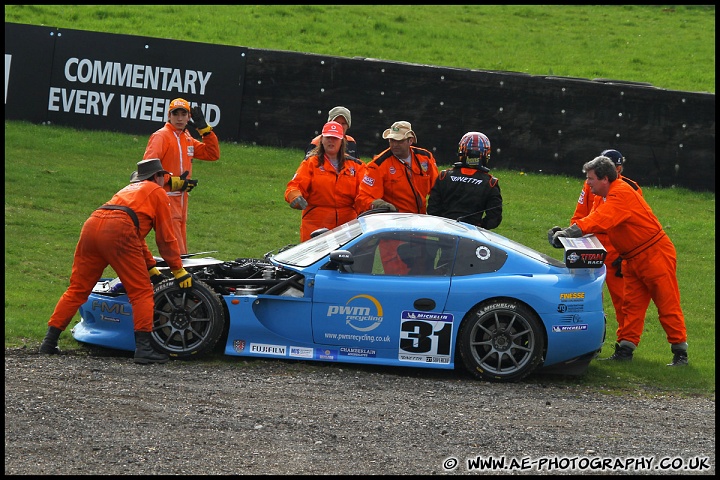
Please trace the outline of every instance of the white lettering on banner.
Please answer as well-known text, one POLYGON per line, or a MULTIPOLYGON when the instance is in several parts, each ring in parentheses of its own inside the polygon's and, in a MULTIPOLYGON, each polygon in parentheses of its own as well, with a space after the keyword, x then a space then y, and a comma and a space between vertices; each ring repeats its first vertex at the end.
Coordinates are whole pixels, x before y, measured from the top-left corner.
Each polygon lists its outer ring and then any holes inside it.
POLYGON ((63 88, 51 87, 49 92, 48 111, 58 111, 83 114, 107 116, 109 106, 115 95, 111 93, 80 90, 68 90, 63 88))
MULTIPOLYGON (((54 87, 50 87, 48 99, 48 111, 71 113, 108 117, 110 105, 115 97, 114 93, 69 89, 54 87)), ((168 100, 164 98, 146 97, 120 94, 120 118, 158 122, 167 121, 166 112, 168 100)), ((199 104, 209 126, 215 126, 220 123, 221 112, 219 107, 215 104, 199 104)))
POLYGON ((147 97, 138 97, 130 95, 120 95, 120 114, 122 118, 128 118, 161 122, 166 119, 165 107, 166 103, 166 99, 147 97))
MULTIPOLYGON (((166 107, 168 103, 166 99, 149 97, 141 97, 129 95, 120 95, 120 114, 122 118, 128 118, 161 122, 166 120, 166 107)), ((200 106, 203 111, 207 123, 211 126, 216 126, 220 121, 220 108, 214 104, 202 104, 200 106)))
POLYGON ((109 62, 71 57, 66 61, 64 71, 65 77, 69 82, 74 82, 127 87, 130 88, 160 90, 167 92, 174 91, 181 93, 185 93, 205 95, 207 85, 213 73, 194 70, 184 70, 165 67, 154 67, 149 65, 129 64, 123 64, 116 62, 109 62))

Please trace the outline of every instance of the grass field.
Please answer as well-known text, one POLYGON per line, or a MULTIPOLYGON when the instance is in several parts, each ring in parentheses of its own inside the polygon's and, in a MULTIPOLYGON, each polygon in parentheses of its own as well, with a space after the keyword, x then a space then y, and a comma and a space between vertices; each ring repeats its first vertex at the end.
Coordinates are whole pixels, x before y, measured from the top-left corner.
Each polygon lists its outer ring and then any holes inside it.
MULTIPOLYGON (((37 348, 57 299, 67 286, 73 254, 81 226, 90 213, 124 185, 138 158, 142 156, 146 139, 130 135, 6 122, 5 197, 5 345, 37 348)), ((653 305, 649 308, 642 343, 631 365, 609 365, 604 362, 592 362, 588 375, 568 382, 620 390, 630 388, 656 392, 664 390, 706 395, 714 394, 715 346, 714 266, 715 262, 715 199, 713 194, 644 187, 645 196, 678 249, 679 263, 678 272, 689 337, 691 366, 683 370, 664 367, 671 355, 653 305)), ((192 194, 188 232, 189 251, 217 250, 216 258, 256 257, 299 240, 299 211, 290 209, 283 199, 284 188, 302 157, 302 151, 229 144, 221 144, 222 156, 219 162, 195 162, 194 175, 200 182, 192 194)), ((548 245, 545 233, 550 226, 567 224, 582 184, 582 179, 497 170, 493 173, 500 179, 504 200, 504 220, 496 232, 560 259, 560 252, 548 245)), ((608 338, 603 356, 610 354, 616 328, 612 306, 607 298, 608 338)), ((61 338, 61 348, 79 348, 67 333, 61 338)), ((147 242, 155 253, 154 236, 150 235, 147 242)), ((114 276, 109 268, 105 275, 114 276)))
MULTIPOLYGON (((714 7, 590 6, 530 6, 518 7, 412 6, 405 15, 389 14, 378 6, 346 6, 326 8, 319 6, 237 6, 196 8, 184 26, 168 20, 180 14, 186 17, 188 6, 12 6, 5 6, 6 21, 266 48, 351 56, 355 55, 430 64, 648 82, 657 86, 690 91, 714 91, 714 7), (397 50, 397 39, 413 47, 397 50), (357 27, 346 29, 346 21, 357 27), (665 41, 671 31, 673 42, 665 41)), ((144 151, 147 137, 5 121, 5 345, 37 348, 57 299, 66 288, 79 231, 88 214, 124 185, 144 151)), ((649 309, 641 345, 632 364, 618 366, 594 361, 586 377, 555 381, 591 386, 609 392, 676 392, 692 395, 715 394, 715 194, 644 187, 645 196, 678 250, 678 278, 688 329, 691 365, 684 369, 667 369, 670 353, 653 304, 649 309)), ((222 143, 220 162, 196 162, 193 173, 200 183, 191 196, 188 240, 190 251, 218 250, 217 258, 254 257, 298 240, 299 213, 289 208, 281 196, 303 153, 297 150, 222 143)), ((496 232, 556 257, 560 254, 546 243, 545 231, 551 226, 567 224, 582 184, 579 162, 577 177, 549 176, 499 170, 492 171, 500 179, 504 200, 504 221, 496 232)), ((604 356, 609 355, 614 338, 614 310, 606 298, 609 326, 604 356)), ((60 348, 77 348, 77 344, 65 333, 60 348)), ((626 173, 633 179, 631 158, 626 173)), ((152 234, 147 240, 155 252, 152 234)), ((588 152, 588 160, 598 152, 588 152)))
POLYGON ((409 5, 400 7, 391 5, 199 5, 188 12, 187 5, 6 5, 4 21, 19 23, 219 44, 350 57, 364 57, 442 66, 588 78, 606 78, 650 83, 660 88, 715 93, 715 6, 650 5, 409 5))

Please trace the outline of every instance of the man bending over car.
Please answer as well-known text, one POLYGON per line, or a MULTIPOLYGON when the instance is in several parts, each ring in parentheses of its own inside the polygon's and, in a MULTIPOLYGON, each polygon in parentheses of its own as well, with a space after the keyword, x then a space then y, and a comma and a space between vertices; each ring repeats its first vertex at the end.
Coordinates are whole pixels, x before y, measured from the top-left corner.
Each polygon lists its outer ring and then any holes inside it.
POLYGON ((154 350, 150 342, 154 313, 154 294, 153 283, 164 278, 156 266, 156 262, 144 239, 154 227, 158 252, 167 262, 180 288, 192 288, 192 277, 183 267, 178 242, 173 231, 169 201, 163 188, 168 172, 164 170, 159 159, 149 159, 137 163, 137 170, 131 176, 130 184, 116 193, 111 200, 95 210, 84 224, 76 247, 69 286, 58 302, 48 324, 48 331, 38 351, 43 354, 59 354, 58 341, 60 333, 65 330, 81 305, 86 301, 108 264, 114 269, 127 293, 132 307, 136 346, 134 361, 139 364, 164 363, 170 359, 167 355, 154 350))

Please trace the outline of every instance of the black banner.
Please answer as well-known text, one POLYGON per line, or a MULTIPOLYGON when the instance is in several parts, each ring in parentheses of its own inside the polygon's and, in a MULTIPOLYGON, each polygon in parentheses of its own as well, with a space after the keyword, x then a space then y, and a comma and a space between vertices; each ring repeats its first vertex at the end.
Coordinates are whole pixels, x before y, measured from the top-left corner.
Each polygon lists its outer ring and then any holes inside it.
POLYGON ((221 140, 235 140, 238 135, 246 52, 244 48, 123 35, 29 26, 6 23, 6 118, 55 123, 83 129, 95 129, 149 135, 167 120, 167 107, 172 99, 182 97, 203 110, 206 119, 221 140))

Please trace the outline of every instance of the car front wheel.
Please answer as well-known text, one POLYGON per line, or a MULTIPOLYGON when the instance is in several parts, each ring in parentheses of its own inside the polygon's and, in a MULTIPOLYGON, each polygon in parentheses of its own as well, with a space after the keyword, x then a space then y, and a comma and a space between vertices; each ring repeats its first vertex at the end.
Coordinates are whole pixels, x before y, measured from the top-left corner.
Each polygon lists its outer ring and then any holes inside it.
POLYGON ((194 278, 192 289, 184 290, 178 287, 174 280, 166 280, 156 286, 154 297, 155 303, 152 342, 155 349, 177 359, 196 358, 211 351, 217 344, 225 330, 225 313, 222 303, 214 291, 205 283, 194 278))
POLYGON ((498 382, 510 382, 522 379, 534 370, 542 361, 545 342, 541 327, 541 322, 535 313, 517 301, 511 300, 496 300, 481 305, 471 312, 464 320, 458 333, 459 352, 465 367, 475 376, 484 380, 498 382))

